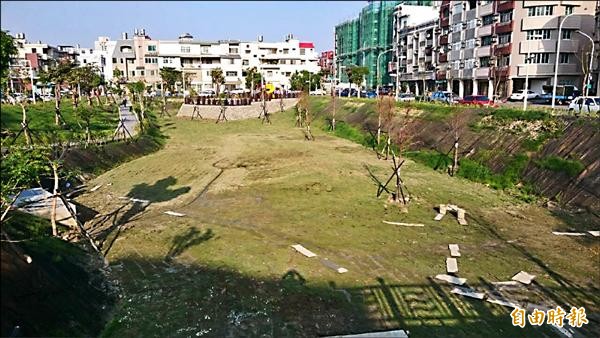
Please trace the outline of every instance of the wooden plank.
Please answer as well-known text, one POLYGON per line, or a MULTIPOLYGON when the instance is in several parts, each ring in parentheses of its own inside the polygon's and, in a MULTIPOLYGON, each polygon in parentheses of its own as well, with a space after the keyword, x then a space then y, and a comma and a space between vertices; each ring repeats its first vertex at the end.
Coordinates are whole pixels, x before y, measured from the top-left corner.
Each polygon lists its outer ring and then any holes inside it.
POLYGON ((462 288, 457 287, 453 289, 452 288, 451 293, 453 293, 458 294, 464 296, 482 300, 483 298, 484 300, 485 294, 483 293, 479 293, 472 289, 462 288))
POLYGON ((458 271, 457 261, 456 258, 447 258, 446 261, 447 272, 450 273, 457 273, 458 271))
POLYGON ((366 333, 345 335, 327 336, 323 338, 382 338, 409 338, 408 333, 403 330, 393 330, 389 331, 369 332, 366 333))
POLYGON ((397 222, 385 221, 381 221, 384 223, 392 225, 408 226, 415 227, 423 227, 424 225, 425 224, 415 223, 407 223, 397 222))
POLYGON ((513 279, 512 280, 520 282, 524 284, 530 284, 531 282, 535 277, 535 275, 532 275, 524 271, 521 271, 511 278, 513 279))
POLYGON ((172 216, 181 217, 185 216, 185 214, 172 211, 165 211, 164 213, 172 216))
POLYGON ((309 258, 317 256, 316 254, 309 250, 305 248, 301 245, 299 244, 294 245, 290 246, 295 249, 295 250, 309 258))
POLYGON ((520 305, 517 303, 509 301, 505 299, 494 299, 488 298, 486 301, 491 303, 500 305, 513 308, 520 308, 520 305))
POLYGON ((459 247, 457 244, 449 244, 449 246, 448 246, 452 257, 460 257, 461 255, 459 247))
POLYGON ((444 274, 440 274, 435 276, 436 279, 442 280, 452 284, 461 285, 465 284, 467 280, 466 278, 461 278, 444 274))
POLYGON ((597 231, 588 231, 588 234, 589 232, 592 236, 599 237, 600 235, 600 230, 595 230, 597 231))
POLYGON ((325 258, 326 259, 321 259, 321 263, 325 266, 339 273, 343 273, 348 272, 348 270, 325 258))
POLYGON ((100 185, 97 185, 91 189, 90 188, 90 192, 94 192, 100 188, 101 186, 102 188, 102 184, 98 184, 100 185))
POLYGON ((443 218, 445 214, 438 213, 435 217, 434 219, 435 221, 439 221, 443 218))
POLYGON ((492 282, 493 285, 498 286, 516 286, 520 285, 520 283, 516 281, 504 281, 500 282, 492 282))

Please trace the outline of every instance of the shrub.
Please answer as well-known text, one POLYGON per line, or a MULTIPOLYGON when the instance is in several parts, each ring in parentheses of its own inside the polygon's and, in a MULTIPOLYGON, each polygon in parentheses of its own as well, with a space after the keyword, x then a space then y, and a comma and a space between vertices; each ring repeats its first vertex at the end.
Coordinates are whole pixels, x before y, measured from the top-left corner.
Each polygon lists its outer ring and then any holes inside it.
POLYGON ((423 151, 415 151, 405 152, 404 155, 409 158, 415 161, 423 164, 435 170, 445 170, 452 162, 452 158, 445 154, 432 150, 425 150, 423 151))
POLYGON ((561 172, 565 173, 571 177, 575 177, 584 170, 585 166, 580 161, 576 160, 563 159, 563 158, 556 156, 548 156, 535 162, 538 167, 549 170, 557 172, 561 172))

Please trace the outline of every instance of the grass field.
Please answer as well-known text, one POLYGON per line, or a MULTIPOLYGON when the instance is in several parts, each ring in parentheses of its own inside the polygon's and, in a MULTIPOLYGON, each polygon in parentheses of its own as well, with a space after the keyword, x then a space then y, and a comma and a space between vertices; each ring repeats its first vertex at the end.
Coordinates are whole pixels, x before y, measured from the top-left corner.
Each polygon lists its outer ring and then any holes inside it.
POLYGON ((263 125, 256 119, 216 124, 212 121, 164 120, 163 129, 168 138, 165 147, 156 153, 128 162, 96 178, 90 185, 103 184, 102 188, 77 199, 100 214, 86 223, 107 253, 113 276, 122 288, 121 300, 103 335, 112 337, 133 336, 314 336, 400 328, 411 331, 411 337, 470 337, 557 336, 548 327, 519 329, 512 326, 508 308, 451 294, 451 286, 432 277, 445 272, 445 258, 449 256, 448 243, 460 244, 459 276, 467 278, 470 286, 480 290, 490 290, 491 282, 508 280, 521 269, 537 276, 534 285, 503 291, 507 298, 521 303, 586 307, 590 323, 582 331, 591 337, 598 334, 600 244, 596 238, 555 236, 550 231, 568 227, 548 211, 519 201, 503 193, 460 178, 452 178, 409 160, 402 170, 412 200, 407 213, 375 197, 378 184, 368 175, 367 166, 383 181, 390 173, 390 164, 377 158, 369 149, 314 128, 316 141, 305 141, 302 131, 294 127, 293 112, 272 115, 273 125, 263 125), (466 209, 469 226, 460 226, 450 214, 440 222, 433 221, 436 205, 450 202, 466 209), (308 259, 289 247, 298 242, 319 255, 308 259), (320 263, 324 257, 350 270, 341 275, 320 263), (425 227, 404 227, 385 224, 381 221, 424 223, 425 227), (119 196, 150 200, 150 205, 126 204, 119 196), (174 217, 162 213, 168 210, 185 213, 186 217, 174 217))
MULTIPOLYGON (((38 138, 45 142, 55 138, 72 141, 85 139, 85 122, 75 114, 71 100, 67 99, 63 99, 61 105, 61 113, 66 125, 60 126, 55 126, 54 102, 39 102, 35 104, 31 104, 27 106, 27 112, 29 127, 32 131, 33 135, 33 141, 38 142, 38 138)), ((91 120, 90 129, 93 137, 99 137, 111 135, 117 127, 119 115, 116 106, 112 105, 105 105, 97 106, 96 104, 90 108, 84 101, 79 105, 85 109, 93 109, 94 113, 91 120)), ((21 129, 22 113, 21 105, 16 105, 2 104, 1 109, 1 128, 16 133, 21 129)), ((22 134, 16 142, 25 143, 24 138, 22 134)))

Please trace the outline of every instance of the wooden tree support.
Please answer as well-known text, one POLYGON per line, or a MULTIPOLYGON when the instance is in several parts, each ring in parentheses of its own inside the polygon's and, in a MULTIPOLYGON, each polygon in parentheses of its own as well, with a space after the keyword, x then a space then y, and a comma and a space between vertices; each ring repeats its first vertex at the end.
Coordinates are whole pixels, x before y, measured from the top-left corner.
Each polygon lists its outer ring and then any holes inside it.
POLYGON ((223 103, 221 106, 220 113, 217 120, 216 119, 216 123, 218 123, 222 121, 226 122, 229 120, 227 120, 225 112, 226 112, 227 106, 226 107, 223 103))
POLYGON ((127 128, 124 123, 124 120, 120 118, 119 120, 119 124, 113 135, 112 139, 114 142, 115 138, 119 135, 122 135, 123 140, 124 139, 128 139, 126 138, 132 139, 133 137, 127 128))
POLYGON ((198 118, 203 119, 202 115, 200 114, 200 110, 198 106, 196 105, 194 105, 194 108, 191 116, 191 120, 193 120, 195 116, 200 117, 198 118))
POLYGON ((261 110, 261 115, 259 115, 259 117, 262 116, 262 121, 263 125, 266 121, 269 124, 271 124, 270 117, 270 113, 268 112, 267 105, 265 101, 263 101, 261 105, 262 111, 261 110))
POLYGON ((403 160, 399 162, 396 160, 396 156, 392 149, 392 151, 393 171, 386 182, 378 187, 377 195, 378 199, 384 191, 392 194, 392 199, 396 202, 402 202, 402 204, 408 204, 408 191, 401 177, 401 168, 405 161, 403 160), (395 177, 395 188, 392 192, 387 186, 395 177))
POLYGON ((283 92, 280 97, 279 103, 280 107, 280 112, 284 112, 284 108, 285 108, 283 97, 283 92))

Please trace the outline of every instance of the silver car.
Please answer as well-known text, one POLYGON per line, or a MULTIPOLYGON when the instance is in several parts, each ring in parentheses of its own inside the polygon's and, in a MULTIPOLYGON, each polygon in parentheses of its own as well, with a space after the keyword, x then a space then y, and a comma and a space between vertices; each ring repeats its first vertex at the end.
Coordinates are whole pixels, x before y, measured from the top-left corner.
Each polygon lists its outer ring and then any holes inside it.
POLYGON ((600 97, 577 97, 570 102, 569 108, 569 112, 573 112, 577 114, 582 113, 593 113, 591 112, 598 113, 600 110, 600 97))

